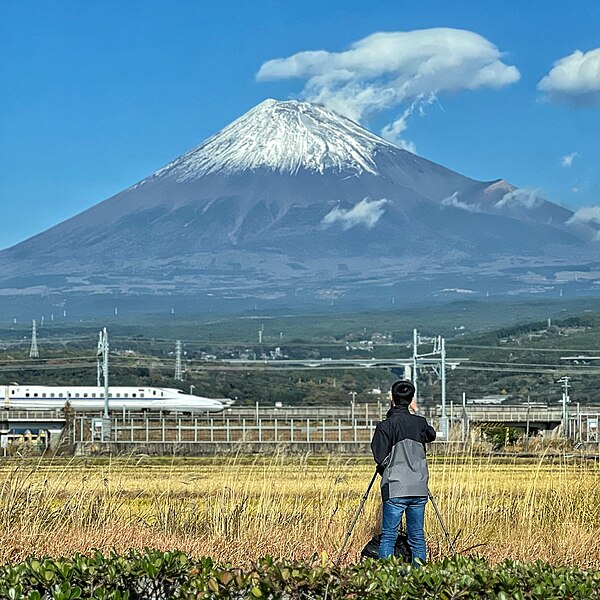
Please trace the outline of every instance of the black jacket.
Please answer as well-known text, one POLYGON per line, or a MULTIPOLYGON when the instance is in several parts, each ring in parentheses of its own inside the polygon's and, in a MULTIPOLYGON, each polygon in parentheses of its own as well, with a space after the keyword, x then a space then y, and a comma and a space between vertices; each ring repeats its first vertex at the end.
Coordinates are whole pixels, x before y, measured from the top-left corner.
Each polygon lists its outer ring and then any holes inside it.
POLYGON ((385 420, 378 424, 372 439, 371 446, 374 458, 382 475, 381 488, 383 501, 396 497, 428 496, 428 473, 425 444, 436 440, 436 431, 429 425, 424 417, 410 413, 407 406, 394 406, 388 412, 385 420))

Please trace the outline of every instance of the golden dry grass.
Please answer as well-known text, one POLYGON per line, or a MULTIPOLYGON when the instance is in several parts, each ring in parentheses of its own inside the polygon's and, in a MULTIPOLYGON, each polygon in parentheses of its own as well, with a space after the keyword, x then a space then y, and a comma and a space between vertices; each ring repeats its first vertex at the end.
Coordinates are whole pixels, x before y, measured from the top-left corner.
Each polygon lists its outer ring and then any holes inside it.
MULTIPOLYGON (((252 459, 243 456, 192 460, 121 459, 99 463, 94 461, 0 463, 0 563, 13 562, 31 554, 67 555, 80 551, 152 547, 163 549, 177 548, 195 556, 210 555, 216 560, 245 566, 264 554, 301 560, 323 551, 334 558, 372 473, 371 462, 364 458, 299 458, 279 457, 252 459)), ((600 568, 600 473, 597 463, 569 462, 563 459, 540 459, 536 462, 505 462, 470 457, 433 459, 430 465, 432 489, 450 533, 460 534, 456 545, 461 551, 482 543, 475 551, 495 561, 508 557, 526 560, 542 559, 555 563, 600 568)), ((376 487, 372 493, 352 537, 347 561, 354 561, 378 524, 379 495, 376 487)), ((432 508, 427 508, 426 534, 432 559, 439 558, 448 549, 432 508)))

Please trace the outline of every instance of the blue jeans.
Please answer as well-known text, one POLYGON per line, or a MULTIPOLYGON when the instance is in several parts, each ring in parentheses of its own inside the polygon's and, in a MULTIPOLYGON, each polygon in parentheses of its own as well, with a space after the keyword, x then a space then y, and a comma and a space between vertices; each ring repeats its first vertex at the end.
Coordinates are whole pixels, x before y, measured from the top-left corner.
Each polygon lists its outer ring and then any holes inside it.
POLYGON ((402 516, 406 511, 406 523, 408 543, 411 549, 413 563, 418 567, 417 559, 425 564, 426 556, 426 547, 424 533, 424 521, 425 507, 428 497, 402 497, 400 498, 391 498, 383 503, 382 522, 382 531, 379 549, 379 558, 386 558, 394 554, 394 548, 402 516))

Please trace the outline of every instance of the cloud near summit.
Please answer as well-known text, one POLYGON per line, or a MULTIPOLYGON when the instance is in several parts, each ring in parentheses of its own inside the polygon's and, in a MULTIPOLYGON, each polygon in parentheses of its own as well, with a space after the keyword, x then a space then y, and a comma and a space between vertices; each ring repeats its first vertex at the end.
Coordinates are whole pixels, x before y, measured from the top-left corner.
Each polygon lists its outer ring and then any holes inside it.
MULTIPOLYGON (((518 69, 502 62, 502 54, 494 44, 474 32, 448 28, 435 28, 403 32, 379 32, 353 43, 347 51, 331 52, 324 50, 300 52, 288 57, 269 60, 261 66, 257 75, 257 80, 304 79, 305 83, 301 95, 306 100, 322 104, 327 108, 359 122, 368 115, 403 105, 409 106, 416 101, 430 102, 432 97, 442 92, 454 92, 485 87, 497 89, 518 81, 520 77, 518 69)), ((388 132, 403 131, 407 114, 402 113, 399 126, 387 125, 388 132)))

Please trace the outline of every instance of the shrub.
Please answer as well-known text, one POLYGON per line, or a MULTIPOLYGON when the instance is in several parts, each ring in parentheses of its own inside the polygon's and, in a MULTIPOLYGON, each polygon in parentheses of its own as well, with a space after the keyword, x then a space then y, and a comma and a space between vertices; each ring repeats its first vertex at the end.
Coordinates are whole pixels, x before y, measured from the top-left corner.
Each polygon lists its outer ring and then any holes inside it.
POLYGON ((548 565, 542 562, 529 563, 507 560, 493 567, 481 557, 468 558, 457 556, 427 565, 417 570, 393 558, 381 561, 368 559, 356 565, 339 569, 318 564, 316 556, 310 564, 275 560, 266 556, 248 570, 235 569, 230 565, 218 566, 209 558, 193 560, 179 551, 163 552, 149 549, 142 553, 132 552, 123 557, 113 553, 106 556, 98 552, 90 556, 76 555, 69 559, 31 558, 13 566, 0 567, 0 598, 12 600, 75 600, 81 598, 101 600, 129 600, 249 598, 254 599, 302 598, 307 599, 327 598, 333 600, 345 598, 400 599, 434 598, 439 599, 495 599, 542 600, 548 598, 589 599, 600 598, 600 572, 548 565))

